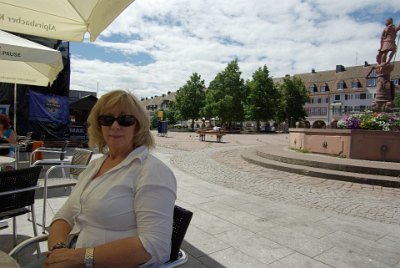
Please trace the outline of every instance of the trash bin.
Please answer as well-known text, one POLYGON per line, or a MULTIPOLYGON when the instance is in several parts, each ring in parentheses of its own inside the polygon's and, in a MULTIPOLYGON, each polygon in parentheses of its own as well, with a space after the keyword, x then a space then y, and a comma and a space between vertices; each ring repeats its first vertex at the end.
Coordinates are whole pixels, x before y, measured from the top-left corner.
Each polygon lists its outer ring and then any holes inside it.
POLYGON ((167 121, 159 121, 158 124, 158 135, 163 137, 167 135, 168 128, 168 124, 167 121))

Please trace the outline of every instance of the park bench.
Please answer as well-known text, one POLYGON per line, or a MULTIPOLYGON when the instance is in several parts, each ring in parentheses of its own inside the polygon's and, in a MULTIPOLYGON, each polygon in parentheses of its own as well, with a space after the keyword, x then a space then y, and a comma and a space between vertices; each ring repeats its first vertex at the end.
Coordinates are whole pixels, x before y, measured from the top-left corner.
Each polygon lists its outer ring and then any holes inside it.
POLYGON ((224 130, 225 129, 219 129, 218 131, 210 129, 200 129, 195 132, 199 135, 199 140, 201 141, 205 141, 206 134, 207 135, 216 136, 216 140, 217 142, 221 142, 222 141, 222 137, 226 134, 224 130))

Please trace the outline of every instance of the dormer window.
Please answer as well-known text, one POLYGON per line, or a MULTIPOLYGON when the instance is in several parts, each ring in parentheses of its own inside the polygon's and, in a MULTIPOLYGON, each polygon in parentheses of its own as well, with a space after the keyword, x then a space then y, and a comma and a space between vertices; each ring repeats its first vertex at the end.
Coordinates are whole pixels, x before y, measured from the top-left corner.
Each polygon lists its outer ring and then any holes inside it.
POLYGON ((310 85, 309 90, 310 93, 314 93, 318 92, 317 87, 315 84, 311 84, 313 85, 310 85))
POLYGON ((329 87, 327 83, 325 83, 321 85, 320 88, 320 92, 325 92, 329 91, 329 87))
POLYGON ((357 89, 361 88, 361 84, 359 80, 354 80, 356 81, 352 81, 352 89, 357 89))
POLYGON ((337 88, 338 90, 342 90, 347 88, 346 84, 344 80, 341 80, 341 81, 337 83, 337 88))

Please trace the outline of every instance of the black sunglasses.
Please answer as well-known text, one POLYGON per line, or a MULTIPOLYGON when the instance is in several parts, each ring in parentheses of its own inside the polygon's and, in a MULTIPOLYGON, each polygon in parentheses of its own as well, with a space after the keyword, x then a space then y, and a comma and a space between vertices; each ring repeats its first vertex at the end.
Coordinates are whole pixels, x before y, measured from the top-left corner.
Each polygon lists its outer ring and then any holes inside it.
POLYGON ((99 116, 98 117, 98 121, 99 125, 104 126, 111 126, 114 122, 116 120, 120 126, 124 126, 126 127, 134 125, 136 122, 136 118, 132 115, 123 115, 116 117, 115 117, 111 115, 101 115, 99 116))

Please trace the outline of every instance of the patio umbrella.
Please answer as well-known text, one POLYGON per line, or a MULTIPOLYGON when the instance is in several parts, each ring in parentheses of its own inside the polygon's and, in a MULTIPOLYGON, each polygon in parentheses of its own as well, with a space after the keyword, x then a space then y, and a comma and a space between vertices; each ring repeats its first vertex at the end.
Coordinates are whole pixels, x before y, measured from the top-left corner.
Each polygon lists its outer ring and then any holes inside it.
POLYGON ((126 8, 135 0, 28 0, 0 0, 0 29, 15 32, 44 37, 54 39, 70 41, 83 41, 86 32, 90 32, 90 40, 93 42, 102 31, 126 8))
POLYGON ((14 83, 14 128, 16 131, 16 96, 17 84, 22 84, 43 86, 47 86, 55 80, 59 72, 63 69, 62 56, 60 52, 56 50, 47 47, 28 40, 0 30, 0 82, 9 83, 14 83))

